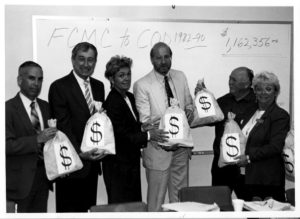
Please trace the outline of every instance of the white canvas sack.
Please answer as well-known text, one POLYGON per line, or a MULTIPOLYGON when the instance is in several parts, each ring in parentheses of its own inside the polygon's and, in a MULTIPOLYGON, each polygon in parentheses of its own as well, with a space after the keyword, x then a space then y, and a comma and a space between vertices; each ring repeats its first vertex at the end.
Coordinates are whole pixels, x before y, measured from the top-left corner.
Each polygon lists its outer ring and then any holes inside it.
POLYGON ((179 143, 179 146, 186 147, 193 147, 193 141, 188 122, 184 111, 178 106, 178 102, 175 98, 171 98, 170 103, 171 106, 167 108, 163 116, 160 121, 159 128, 170 133, 168 134, 169 138, 168 141, 163 143, 159 142, 160 145, 167 146, 171 146, 175 144, 179 143))
POLYGON ((194 118, 191 124, 192 129, 193 128, 199 126, 201 126, 219 121, 221 121, 224 119, 224 115, 217 102, 213 94, 207 89, 206 88, 204 84, 204 80, 203 79, 198 81, 198 86, 202 88, 201 90, 196 93, 194 100, 194 118))
POLYGON ((236 162, 235 158, 240 155, 243 155, 245 152, 246 141, 246 137, 245 137, 237 123, 234 121, 235 115, 231 112, 228 113, 228 118, 225 124, 225 127, 223 135, 221 139, 220 148, 220 154, 218 164, 219 168, 229 164, 234 163, 236 162))
MULTIPOLYGON (((81 169, 83 165, 77 153, 72 144, 66 135, 62 132, 58 130, 55 137, 46 142, 43 151, 46 173, 48 180, 54 180, 54 179, 68 174, 81 169)), ((56 120, 48 120, 49 127, 56 127, 56 120)))
POLYGON ((81 146, 81 150, 82 152, 86 152, 91 150, 95 148, 97 148, 99 152, 104 151, 105 154, 116 154, 115 149, 115 141, 113 127, 111 121, 105 112, 100 112, 101 106, 102 106, 101 102, 95 102, 95 108, 97 112, 89 118, 89 119, 86 124, 82 141, 81 146))
POLYGON ((285 140, 285 145, 283 149, 283 156, 285 164, 285 171, 286 179, 288 179, 290 181, 294 182, 295 178, 295 163, 294 144, 294 130, 290 130, 287 135, 286 139, 285 140))

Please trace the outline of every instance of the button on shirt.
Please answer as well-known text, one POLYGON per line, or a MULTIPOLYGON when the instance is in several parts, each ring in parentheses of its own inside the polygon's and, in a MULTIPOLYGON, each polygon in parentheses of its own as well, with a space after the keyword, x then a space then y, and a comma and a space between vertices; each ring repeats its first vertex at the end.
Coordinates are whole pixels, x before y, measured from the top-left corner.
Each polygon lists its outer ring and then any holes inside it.
MULTIPOLYGON (((25 96, 25 95, 20 92, 19 94, 26 111, 30 119, 31 117, 31 106, 30 106, 32 102, 32 100, 31 100, 25 96)), ((34 100, 35 104, 35 108, 37 112, 39 119, 41 130, 44 130, 44 126, 42 114, 36 99, 34 100)))

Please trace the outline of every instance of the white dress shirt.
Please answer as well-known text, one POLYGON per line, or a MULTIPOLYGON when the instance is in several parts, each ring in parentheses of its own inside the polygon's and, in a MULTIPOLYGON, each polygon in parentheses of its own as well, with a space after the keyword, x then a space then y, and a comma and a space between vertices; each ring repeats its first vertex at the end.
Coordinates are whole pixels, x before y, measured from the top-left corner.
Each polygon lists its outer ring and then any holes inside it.
POLYGON ((23 94, 20 91, 19 93, 20 97, 27 113, 31 121, 31 106, 30 106, 32 102, 35 102, 35 108, 37 112, 39 119, 41 130, 44 130, 44 126, 42 114, 39 106, 36 99, 34 100, 33 101, 28 98, 23 94))
MULTIPOLYGON (((85 96, 85 86, 84 84, 85 80, 84 80, 76 74, 74 70, 73 69, 73 73, 81 89, 84 96, 85 96)), ((89 83, 88 87, 89 87, 90 94, 93 102, 94 102, 93 94, 92 91, 90 83, 89 83)), ((90 78, 89 76, 86 80, 89 82, 90 82, 90 78)))

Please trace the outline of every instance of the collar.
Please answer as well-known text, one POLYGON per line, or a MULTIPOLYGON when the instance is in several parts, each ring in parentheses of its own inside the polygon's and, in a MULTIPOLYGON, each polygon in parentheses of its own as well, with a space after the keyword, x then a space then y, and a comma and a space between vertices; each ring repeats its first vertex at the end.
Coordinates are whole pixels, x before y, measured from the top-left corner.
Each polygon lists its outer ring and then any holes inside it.
MULTIPOLYGON (((154 71, 153 69, 156 78, 160 83, 164 83, 164 79, 165 75, 164 77, 163 75, 159 73, 154 69, 154 71)), ((166 75, 169 79, 170 77, 170 70, 166 75)))
POLYGON ((124 99, 127 97, 128 97, 128 91, 126 91, 125 96, 124 98, 122 95, 116 88, 112 87, 111 90, 111 92, 115 93, 119 95, 124 99))
POLYGON ((31 106, 29 105, 33 102, 37 103, 37 99, 35 98, 33 101, 31 100, 27 97, 20 91, 19 94, 22 101, 24 105, 24 106, 28 107, 26 106, 31 106))
POLYGON ((237 102, 244 101, 248 102, 255 101, 256 98, 254 92, 252 88, 251 88, 250 92, 243 98, 237 101, 234 96, 230 93, 229 93, 231 98, 235 101, 237 102))
MULTIPOLYGON (((72 70, 73 74, 74 75, 76 79, 79 84, 83 84, 84 86, 84 81, 86 81, 84 80, 76 74, 74 70, 72 70)), ((90 82, 90 77, 89 77, 85 80, 87 81, 90 82)))

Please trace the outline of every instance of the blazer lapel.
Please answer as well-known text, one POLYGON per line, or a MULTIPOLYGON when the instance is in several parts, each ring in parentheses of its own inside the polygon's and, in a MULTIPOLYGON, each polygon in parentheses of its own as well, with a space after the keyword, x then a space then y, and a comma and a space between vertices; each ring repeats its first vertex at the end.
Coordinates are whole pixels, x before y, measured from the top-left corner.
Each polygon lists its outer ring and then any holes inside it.
POLYGON ((181 88, 182 86, 182 81, 176 80, 176 72, 175 74, 173 70, 172 72, 172 68, 170 71, 170 75, 172 82, 174 85, 174 89, 175 91, 173 95, 174 95, 174 96, 179 102, 180 107, 183 108, 185 107, 180 105, 181 104, 182 104, 180 100, 185 99, 180 96, 183 95, 181 92, 177 92, 176 88, 181 88))
POLYGON ((135 105, 135 102, 130 98, 129 97, 132 107, 132 108, 136 118, 136 121, 139 122, 139 115, 137 109, 135 105))
POLYGON ((155 103, 156 108, 163 114, 165 112, 166 108, 165 102, 165 98, 164 94, 161 93, 161 83, 158 82, 158 80, 155 75, 154 71, 153 69, 150 75, 150 77, 151 91, 154 98, 153 99, 153 100, 155 103))
POLYGON ((82 91, 79 84, 78 83, 74 75, 73 76, 73 72, 71 72, 70 75, 70 81, 72 92, 75 98, 76 99, 77 99, 79 104, 83 107, 85 108, 86 112, 90 114, 90 112, 85 98, 83 93, 82 92, 82 91))
MULTIPOLYGON (((113 93, 114 98, 116 98, 116 99, 119 103, 123 105, 122 108, 126 109, 126 112, 123 113, 126 114, 130 117, 133 119, 132 120, 136 121, 128 105, 126 102, 126 101, 122 96, 116 89, 112 88, 111 92, 113 93)), ((134 104, 128 94, 127 96, 130 101, 131 105, 133 109, 133 112, 135 107, 134 104)), ((137 117, 136 112, 134 112, 137 119, 138 119, 138 115, 137 117)))
POLYGON ((274 102, 264 113, 261 117, 259 120, 258 118, 258 120, 253 128, 249 134, 249 138, 248 136, 249 139, 251 135, 257 131, 258 131, 259 127, 264 123, 266 118, 267 118, 270 113, 274 108, 276 104, 274 102))
POLYGON ((126 104, 128 109, 131 116, 135 121, 139 121, 139 115, 136 108, 134 100, 132 95, 130 95, 129 91, 127 96, 131 104, 132 110, 132 112, 130 109, 128 105, 127 106, 127 102, 126 104), (134 113, 134 116, 133 115, 132 113, 134 113), (135 119, 134 117, 135 116, 135 119))
POLYGON ((25 126, 27 131, 30 133, 34 134, 35 132, 35 131, 33 127, 30 119, 27 112, 19 95, 19 93, 18 93, 15 98, 15 106, 17 110, 16 111, 18 114, 21 120, 20 123, 24 125, 25 126))
POLYGON ((44 128, 47 128, 48 126, 49 113, 47 109, 46 110, 46 106, 40 101, 41 100, 37 98, 37 101, 39 105, 39 109, 40 108, 43 120, 44 128))
POLYGON ((100 101, 101 98, 100 97, 101 94, 99 93, 102 92, 98 90, 96 84, 95 85, 95 81, 91 76, 90 79, 90 83, 92 91, 91 90, 94 100, 96 101, 100 101))

